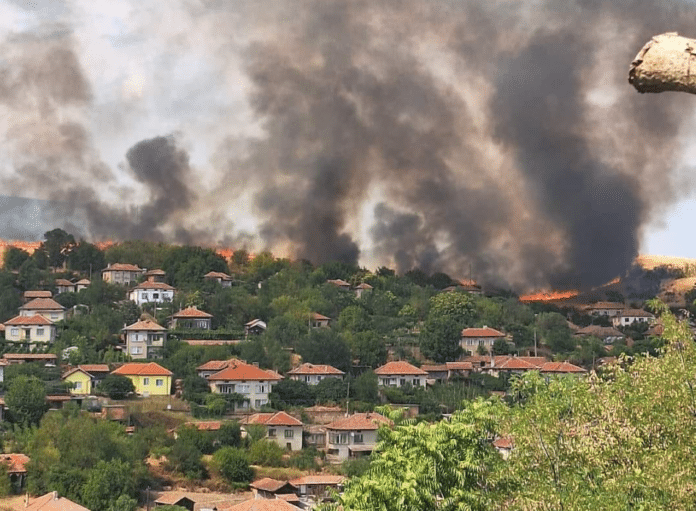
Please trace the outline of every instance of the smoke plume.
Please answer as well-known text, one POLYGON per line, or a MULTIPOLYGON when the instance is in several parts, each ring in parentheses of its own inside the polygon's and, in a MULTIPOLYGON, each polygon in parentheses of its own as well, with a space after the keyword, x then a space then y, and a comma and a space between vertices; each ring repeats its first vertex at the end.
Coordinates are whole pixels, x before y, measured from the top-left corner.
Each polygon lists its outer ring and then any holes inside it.
POLYGON ((693 111, 687 96, 638 96, 626 82, 626 68, 642 43, 655 33, 684 30, 696 7, 683 3, 648 5, 644 2, 572 1, 548 0, 536 3, 462 2, 300 0, 292 2, 170 2, 163 13, 144 10, 131 21, 135 35, 163 56, 149 63, 159 85, 151 90, 139 71, 126 80, 128 94, 107 103, 86 55, 82 33, 88 24, 77 16, 49 30, 10 34, 0 45, 0 107, 7 121, 0 132, 0 145, 8 156, 1 180, 9 194, 48 200, 70 224, 90 238, 136 238, 200 243, 239 242, 320 263, 330 260, 447 272, 511 287, 590 287, 624 274, 636 256, 644 225, 680 195, 675 183, 683 152, 685 127, 693 111), (105 111, 118 112, 109 135, 119 141, 154 118, 162 118, 160 131, 130 141, 119 166, 103 161, 103 137, 93 119, 105 111), (254 216, 254 240, 233 226, 254 216), (194 162, 192 148, 205 147, 209 155, 194 162), (165 122, 176 112, 177 123, 165 122))

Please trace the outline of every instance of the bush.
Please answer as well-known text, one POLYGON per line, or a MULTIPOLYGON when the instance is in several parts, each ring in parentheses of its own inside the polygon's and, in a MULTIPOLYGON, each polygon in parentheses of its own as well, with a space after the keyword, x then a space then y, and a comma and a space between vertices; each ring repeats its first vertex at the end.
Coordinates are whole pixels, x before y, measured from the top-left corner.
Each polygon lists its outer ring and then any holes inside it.
POLYGON ((206 476, 206 472, 201 460, 202 454, 200 450, 191 442, 178 439, 172 448, 168 458, 170 467, 175 470, 184 474, 187 478, 194 479, 202 479, 206 476))
POLYGON ((276 443, 269 440, 264 439, 253 443, 249 451, 249 458, 251 463, 257 465, 278 467, 283 465, 283 457, 285 450, 276 443))
POLYGON ((353 460, 347 460, 342 463, 341 468, 344 475, 350 478, 354 477, 358 477, 366 473, 370 466, 370 460, 369 456, 364 458, 360 458, 353 460))
POLYGON ((135 388, 131 379, 121 375, 110 374, 104 378, 104 380, 98 385, 97 389, 98 393, 107 395, 111 399, 119 400, 124 399, 130 394, 135 392, 135 388))
POLYGON ((215 452, 213 456, 213 464, 220 473, 228 482, 235 483, 247 483, 251 482, 254 476, 253 469, 249 466, 249 461, 245 453, 240 449, 232 447, 224 447, 215 452))
POLYGON ((319 452, 313 447, 311 447, 292 454, 289 460, 289 465, 296 468, 303 470, 315 471, 318 470, 319 466, 316 459, 319 455, 319 452))

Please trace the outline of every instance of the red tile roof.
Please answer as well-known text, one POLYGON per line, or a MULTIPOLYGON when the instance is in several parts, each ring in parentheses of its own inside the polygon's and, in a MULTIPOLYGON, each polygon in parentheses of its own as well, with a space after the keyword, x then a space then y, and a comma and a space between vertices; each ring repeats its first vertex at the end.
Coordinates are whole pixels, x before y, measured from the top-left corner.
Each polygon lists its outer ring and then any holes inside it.
POLYGON ((469 328, 463 329, 461 333, 462 337, 480 338, 483 337, 505 337, 505 334, 495 329, 488 327, 484 327, 482 328, 469 328))
POLYGON ((346 477, 338 475, 330 475, 317 474, 313 475, 309 475, 290 480, 290 483, 295 486, 306 485, 338 485, 342 484, 346 481, 346 477))
POLYGON ((90 511, 90 510, 64 497, 59 497, 58 492, 54 491, 46 494, 31 501, 24 509, 24 511, 90 511))
POLYGON ((22 310, 66 310, 63 306, 51 298, 36 298, 23 305, 18 309, 22 310))
POLYGON ((242 422, 244 424, 260 424, 268 426, 302 426, 304 423, 284 412, 270 413, 259 413, 253 414, 245 418, 242 422))
POLYGON ((223 360, 225 361, 217 360, 211 360, 201 365, 196 368, 197 371, 219 371, 225 368, 230 364, 231 360, 223 360))
POLYGON ((423 364, 421 367, 421 369, 429 373, 432 372, 446 372, 448 369, 446 365, 444 364, 437 365, 423 364))
POLYGON ((271 478, 266 477, 251 483, 249 487, 273 493, 287 485, 294 486, 287 481, 276 480, 271 478))
POLYGON ((17 473, 26 473, 27 471, 25 465, 30 459, 27 455, 20 453, 14 453, 12 454, 0 454, 0 461, 7 466, 8 473, 12 474, 17 473))
POLYGON ((57 358, 57 354, 46 354, 24 353, 5 353, 3 356, 4 359, 9 360, 51 360, 55 361, 57 358))
POLYGON ((136 265, 129 264, 125 263, 113 263, 106 268, 102 270, 102 273, 110 271, 123 271, 140 272, 144 272, 144 269, 140 268, 136 265))
POLYGON ((337 420, 325 426, 326 429, 339 430, 377 430, 382 424, 391 425, 392 421, 377 413, 371 412, 366 413, 357 413, 351 416, 337 420))
POLYGON ((81 364, 77 366, 84 371, 91 373, 110 372, 110 367, 106 364, 81 364))
POLYGON ((218 506, 218 509, 222 509, 225 511, 298 511, 297 507, 280 499, 253 499, 228 507, 224 507, 218 506))
POLYGON ((163 327, 155 322, 148 319, 149 320, 141 320, 122 329, 124 331, 166 331, 166 328, 163 327))
POLYGON ((316 365, 308 363, 305 363, 287 372, 287 374, 300 375, 344 375, 344 372, 332 366, 328 365, 316 365))
POLYGON ((366 283, 362 283, 357 286, 356 285, 356 289, 362 289, 366 290, 373 289, 373 286, 370 285, 366 283))
POLYGON ((337 286, 342 287, 350 287, 349 283, 341 279, 329 279, 331 280, 327 280, 327 283, 337 286))
POLYGON ((6 325, 19 325, 21 326, 26 325, 53 325, 53 322, 49 320, 40 314, 36 314, 31 316, 17 316, 9 320, 4 323, 6 325))
POLYGON ((157 282, 147 281, 137 285, 132 289, 136 290, 145 289, 151 290, 149 289, 160 290, 175 290, 175 288, 167 284, 162 282, 157 282))
POLYGON ((212 315, 203 311, 199 310, 195 307, 189 307, 180 311, 170 316, 175 319, 184 318, 212 318, 212 315))
POLYGON ((473 366, 471 362, 466 361, 462 361, 460 362, 447 362, 446 361, 445 366, 447 370, 472 370, 473 366))
POLYGON ((51 291, 39 290, 29 290, 24 292, 23 296, 27 299, 40 298, 50 298, 52 297, 52 293, 51 291))
POLYGON ((583 373, 587 371, 580 367, 574 365, 564 361, 562 362, 548 362, 542 365, 540 369, 541 372, 564 373, 583 373))
POLYGON ((189 422, 185 423, 185 426, 189 426, 194 427, 200 431, 218 431, 222 425, 221 421, 206 421, 202 422, 189 422))
POLYGON ((150 269, 152 270, 148 270, 145 274, 145 276, 162 276, 166 275, 166 272, 160 269, 150 269))
POLYGON ((330 318, 315 312, 311 312, 313 313, 310 313, 310 319, 315 320, 330 320, 330 318))
POLYGON ((140 375, 143 376, 171 376, 173 373, 156 363, 151 362, 149 363, 127 363, 112 372, 112 374, 116 374, 130 376, 140 375))
POLYGON ((204 278, 219 278, 223 280, 232 280, 232 277, 226 274, 227 273, 219 272, 212 271, 204 275, 204 278))
POLYGON ((76 284, 77 285, 90 285, 91 283, 91 281, 89 279, 85 278, 82 279, 77 281, 76 284))
POLYGON ((55 285, 58 286, 64 287, 69 286, 74 286, 74 285, 71 281, 64 279, 60 278, 62 279, 56 279, 55 281, 55 285))
POLYGON ((208 377, 209 380, 214 381, 236 381, 257 380, 261 381, 268 380, 278 380, 278 377, 256 366, 237 360, 232 360, 226 368, 208 377))
POLYGON ((532 370, 539 369, 539 366, 517 357, 510 357, 499 365, 496 365, 496 368, 502 370, 532 370))
POLYGON ((625 307, 624 303, 612 302, 596 302, 598 303, 591 304, 586 307, 586 309, 591 310, 603 310, 624 309, 625 307))
POLYGON ((375 370, 374 373, 378 375, 427 375, 427 372, 421 369, 416 367, 409 363, 404 361, 392 361, 394 362, 389 362, 375 370))
POLYGON ((641 317, 654 318, 654 315, 652 313, 645 311, 641 309, 627 309, 622 311, 619 315, 621 317, 641 317))
POLYGON ((496 448, 503 449, 510 449, 514 446, 512 439, 508 437, 497 438, 493 443, 493 444, 496 448))

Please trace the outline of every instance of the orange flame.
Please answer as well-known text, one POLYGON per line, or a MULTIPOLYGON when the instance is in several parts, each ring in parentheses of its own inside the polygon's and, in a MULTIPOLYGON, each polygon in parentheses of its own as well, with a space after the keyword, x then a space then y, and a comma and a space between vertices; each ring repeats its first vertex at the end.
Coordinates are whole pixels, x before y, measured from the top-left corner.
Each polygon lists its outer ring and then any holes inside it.
POLYGON ((579 294, 577 290, 571 290, 569 291, 544 291, 520 296, 519 301, 523 303, 538 302, 547 302, 565 300, 573 298, 579 294))

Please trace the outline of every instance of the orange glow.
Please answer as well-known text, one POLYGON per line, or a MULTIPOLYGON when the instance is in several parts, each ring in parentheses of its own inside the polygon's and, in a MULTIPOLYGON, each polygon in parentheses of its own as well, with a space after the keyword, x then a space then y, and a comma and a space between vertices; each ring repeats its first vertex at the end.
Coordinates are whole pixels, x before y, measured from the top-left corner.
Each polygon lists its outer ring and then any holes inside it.
POLYGON ((578 291, 574 290, 568 291, 544 291, 520 296, 519 301, 523 303, 538 302, 547 302, 570 299, 575 297, 578 295, 578 291))

